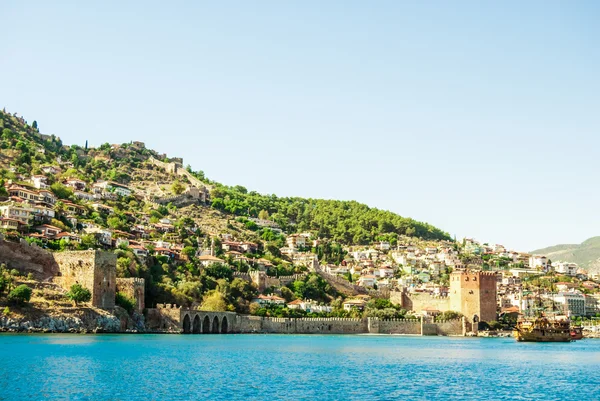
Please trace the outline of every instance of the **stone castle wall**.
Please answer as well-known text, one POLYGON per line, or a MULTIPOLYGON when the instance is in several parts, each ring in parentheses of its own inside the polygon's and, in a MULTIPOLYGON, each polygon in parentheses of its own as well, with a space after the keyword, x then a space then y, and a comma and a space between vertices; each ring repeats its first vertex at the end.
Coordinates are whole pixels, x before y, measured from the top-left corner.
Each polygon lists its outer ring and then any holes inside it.
POLYGON ((116 278, 116 291, 122 293, 129 298, 133 300, 135 305, 136 311, 140 313, 144 310, 145 304, 144 305, 145 289, 145 280, 142 278, 116 278))
POLYGON ((423 309, 430 308, 436 309, 442 312, 450 310, 450 297, 436 296, 426 293, 409 293, 402 291, 392 291, 390 294, 390 301, 395 304, 409 311, 421 312, 423 309))
POLYGON ((294 334, 322 334, 326 333, 333 334, 355 334, 367 332, 367 319, 329 318, 302 318, 298 319, 292 318, 276 318, 249 316, 239 316, 239 330, 243 333, 271 333, 294 334))
POLYGON ((426 318, 418 319, 402 319, 382 320, 378 318, 365 318, 361 319, 343 318, 276 318, 245 315, 237 315, 231 312, 217 312, 183 309, 174 305, 159 305, 153 309, 147 309, 146 322, 149 329, 156 331, 204 333, 215 332, 214 320, 223 323, 223 317, 227 318, 227 330, 219 332, 236 333, 267 333, 290 334, 362 334, 366 333, 381 334, 433 335, 463 335, 463 318, 449 321, 434 322, 426 318), (209 330, 205 328, 205 319, 213 327, 209 330))
POLYGON ((146 310, 146 325, 148 329, 156 331, 169 332, 178 332, 182 329, 181 324, 181 307, 177 307, 176 305, 166 304, 158 304, 156 308, 150 308, 146 310))
POLYGON ((391 320, 379 320, 378 325, 379 327, 377 332, 384 334, 404 334, 421 335, 421 320, 417 319, 393 319, 391 320))
POLYGON ((65 289, 69 289, 74 284, 79 284, 91 291, 92 298, 91 301, 92 305, 101 308, 109 309, 114 308, 115 304, 116 286, 116 254, 103 251, 91 250, 86 251, 75 251, 54 253, 53 257, 58 266, 59 275, 53 279, 65 289))
POLYGON ((441 321, 435 323, 437 327, 437 335, 455 335, 453 336, 463 335, 463 319, 452 319, 454 320, 441 321))
POLYGON ((365 294, 368 292, 366 288, 353 284, 349 282, 345 279, 336 275, 328 273, 321 268, 317 263, 314 267, 316 273, 317 273, 323 278, 332 286, 338 291, 344 294, 348 295, 365 294))
POLYGON ((262 322, 263 318, 258 316, 242 315, 237 315, 237 327, 241 333, 262 333, 262 322))

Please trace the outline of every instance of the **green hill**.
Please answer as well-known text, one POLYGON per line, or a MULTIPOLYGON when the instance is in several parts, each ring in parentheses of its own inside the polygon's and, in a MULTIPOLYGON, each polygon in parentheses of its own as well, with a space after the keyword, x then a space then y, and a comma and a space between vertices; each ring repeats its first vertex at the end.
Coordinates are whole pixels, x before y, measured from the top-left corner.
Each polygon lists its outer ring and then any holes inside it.
POLYGON ((564 244, 556 245, 545 248, 532 251, 535 254, 541 254, 546 256, 553 261, 564 261, 577 263, 581 267, 591 272, 595 272, 600 271, 600 236, 596 236, 588 239, 580 244, 564 244))
POLYGON ((12 216, 25 216, 24 220, 2 219, 4 234, 13 242, 25 240, 53 251, 98 248, 113 250, 117 255, 117 277, 144 277, 146 285, 146 304, 171 303, 188 306, 201 303, 219 293, 226 298, 228 309, 247 314, 255 291, 248 290, 246 281, 233 275, 246 273, 251 269, 261 269, 271 276, 303 275, 294 296, 325 301, 337 294, 323 279, 308 271, 308 263, 289 255, 286 240, 295 241, 304 238, 297 247, 298 252, 308 251, 322 262, 339 264, 346 256, 345 245, 366 245, 378 241, 418 243, 452 240, 447 233, 431 225, 353 201, 324 200, 260 194, 240 186, 228 186, 207 179, 202 171, 183 166, 183 160, 157 152, 136 141, 119 145, 105 143, 98 147, 89 147, 84 134, 79 145, 64 145, 58 136, 41 134, 36 121, 30 124, 19 116, 0 110, 0 207, 12 216), (220 258, 220 262, 203 263, 208 252, 220 258), (23 209, 20 202, 41 204, 34 209, 23 209), (48 235, 41 223, 50 224, 53 233, 48 235), (294 233, 310 233, 306 236, 288 237, 294 233))

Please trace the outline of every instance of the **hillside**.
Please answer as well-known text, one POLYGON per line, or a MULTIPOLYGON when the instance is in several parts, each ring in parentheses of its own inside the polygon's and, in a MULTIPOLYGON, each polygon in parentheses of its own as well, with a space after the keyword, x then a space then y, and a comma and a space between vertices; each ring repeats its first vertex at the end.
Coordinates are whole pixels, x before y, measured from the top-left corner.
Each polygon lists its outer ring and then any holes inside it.
MULTIPOLYGON (((58 137, 39 134, 36 121, 30 126, 24 119, 2 112, 1 119, 2 140, 0 144, 0 166, 3 170, 0 179, 19 178, 27 179, 30 175, 43 174, 42 166, 67 166, 60 174, 60 179, 77 178, 90 184, 100 179, 115 181, 128 186, 138 195, 145 198, 174 196, 180 193, 191 180, 199 181, 211 193, 207 195, 208 205, 220 212, 203 224, 214 224, 219 228, 211 231, 219 231, 232 218, 260 218, 274 222, 284 231, 288 233, 308 231, 321 238, 329 238, 343 244, 367 244, 379 240, 394 240, 400 235, 437 240, 451 240, 450 236, 445 232, 428 224, 403 217, 391 212, 380 210, 352 201, 323 200, 299 198, 283 198, 251 192, 240 186, 228 186, 207 180, 202 172, 193 172, 188 165, 184 175, 164 174, 156 169, 156 165, 168 168, 162 161, 181 165, 183 160, 176 158, 167 159, 166 155, 148 149, 140 142, 118 145, 105 144, 96 149, 88 148, 87 144, 64 146, 58 137), (221 224, 214 220, 222 220, 221 224)), ((252 231, 253 225, 242 222, 245 227, 252 231)))
MULTIPOLYGON (((21 117, 1 111, 0 116, 0 230, 12 242, 26 241, 51 251, 105 249, 117 254, 117 278, 137 277, 145 279, 145 304, 172 303, 191 306, 216 299, 219 307, 246 313, 258 290, 276 291, 290 299, 298 298, 329 302, 340 294, 314 271, 314 264, 355 266, 360 273, 352 277, 345 266, 340 274, 352 281, 371 275, 380 267, 394 263, 387 254, 392 245, 451 247, 449 234, 431 225, 352 201, 323 200, 260 194, 240 186, 228 186, 207 179, 202 171, 194 171, 180 159, 147 148, 143 142, 134 141, 123 144, 103 144, 97 148, 89 147, 87 141, 77 145, 64 145, 58 136, 41 134, 36 121, 30 124, 21 117), (253 281, 248 288, 249 271, 258 271, 272 277, 287 277, 285 284, 256 288, 253 281), (356 246, 364 248, 381 247, 382 255, 373 249, 368 253, 356 253, 357 260, 348 254, 356 246)), ((29 264, 15 263, 13 267, 25 274, 39 274, 29 264)), ((446 279, 443 272, 436 272, 436 279, 446 279)), ((390 286, 386 277, 379 284, 390 286)), ((374 287, 377 283, 372 280, 366 284, 374 287)))
POLYGON ((600 236, 590 238, 580 244, 564 244, 556 245, 545 248, 532 251, 533 254, 538 254, 545 255, 553 261, 564 261, 576 263, 581 267, 591 272, 600 272, 600 236))

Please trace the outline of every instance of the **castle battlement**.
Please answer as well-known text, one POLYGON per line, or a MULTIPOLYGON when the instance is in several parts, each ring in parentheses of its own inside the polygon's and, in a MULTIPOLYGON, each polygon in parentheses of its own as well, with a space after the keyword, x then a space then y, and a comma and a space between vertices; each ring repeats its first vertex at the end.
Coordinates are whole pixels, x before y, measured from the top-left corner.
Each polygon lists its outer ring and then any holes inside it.
POLYGON ((183 307, 179 306, 178 308, 176 304, 168 304, 162 303, 164 304, 157 304, 156 307, 158 309, 180 309, 183 307))

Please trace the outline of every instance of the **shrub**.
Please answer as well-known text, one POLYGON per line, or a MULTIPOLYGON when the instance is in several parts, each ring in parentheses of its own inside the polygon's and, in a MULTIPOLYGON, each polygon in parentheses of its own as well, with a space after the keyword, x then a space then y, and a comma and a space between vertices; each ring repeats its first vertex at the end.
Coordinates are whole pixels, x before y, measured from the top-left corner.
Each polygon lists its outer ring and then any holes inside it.
POLYGON ((31 298, 32 293, 32 289, 26 285, 23 284, 18 286, 9 293, 7 299, 10 303, 18 305, 22 305, 28 302, 31 298))
POLYGON ((77 305, 80 302, 89 302, 91 298, 91 293, 88 289, 84 287, 79 284, 75 284, 71 286, 70 291, 65 295, 70 299, 77 305))
POLYGON ((117 292, 116 294, 115 301, 116 304, 124 309, 130 314, 133 312, 135 305, 134 301, 121 292, 117 292))
POLYGON ((16 277, 20 276, 20 272, 16 269, 12 269, 10 272, 11 275, 15 277, 16 277))

